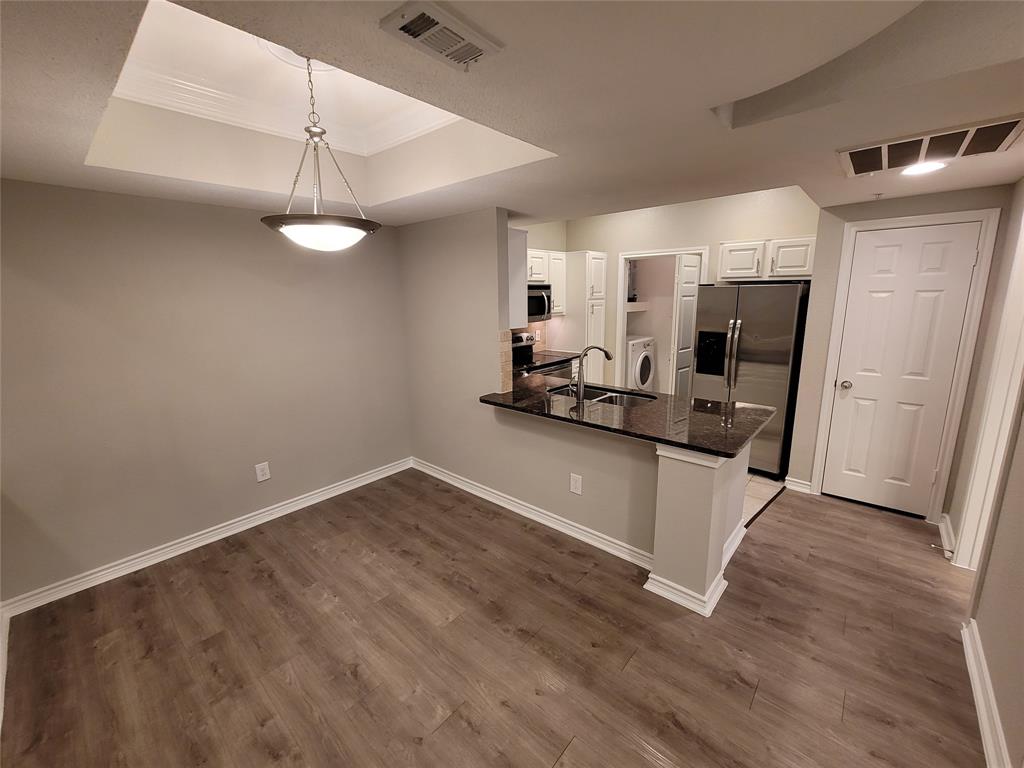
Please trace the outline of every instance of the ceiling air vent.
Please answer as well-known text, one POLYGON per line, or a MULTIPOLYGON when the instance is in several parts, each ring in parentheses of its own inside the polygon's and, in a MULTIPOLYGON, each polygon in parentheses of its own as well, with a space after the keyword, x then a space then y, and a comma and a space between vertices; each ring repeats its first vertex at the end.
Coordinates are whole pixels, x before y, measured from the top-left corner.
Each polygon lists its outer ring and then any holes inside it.
POLYGON ((470 65, 500 51, 502 46, 477 29, 432 2, 407 2, 381 20, 380 25, 387 32, 427 54, 452 66, 468 71, 470 65))
POLYGON ((869 146, 839 150, 840 161, 847 175, 851 177, 866 175, 881 171, 899 169, 927 160, 943 160, 1007 150, 1024 131, 1024 115, 969 126, 947 129, 922 136, 893 140, 869 146))

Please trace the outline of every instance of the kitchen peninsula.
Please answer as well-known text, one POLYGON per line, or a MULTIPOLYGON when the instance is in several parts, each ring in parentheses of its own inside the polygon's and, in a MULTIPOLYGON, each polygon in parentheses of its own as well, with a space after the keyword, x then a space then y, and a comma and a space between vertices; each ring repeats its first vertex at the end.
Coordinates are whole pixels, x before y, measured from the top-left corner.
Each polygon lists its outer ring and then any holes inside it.
POLYGON ((480 402, 498 408, 654 443, 658 459, 658 470, 653 563, 645 588, 708 617, 727 585, 722 572, 746 531, 741 519, 751 440, 774 417, 774 407, 683 398, 663 393, 645 393, 608 387, 589 387, 581 410, 565 379, 535 373, 514 379, 511 391, 480 396, 480 402))

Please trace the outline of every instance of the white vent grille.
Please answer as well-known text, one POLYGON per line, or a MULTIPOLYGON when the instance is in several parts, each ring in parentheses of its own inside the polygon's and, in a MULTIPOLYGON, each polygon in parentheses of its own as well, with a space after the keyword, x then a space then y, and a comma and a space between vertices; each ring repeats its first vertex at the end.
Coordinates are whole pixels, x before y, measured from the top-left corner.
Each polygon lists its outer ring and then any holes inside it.
POLYGON ((851 177, 869 175, 877 172, 900 169, 927 160, 947 160, 981 154, 1005 151, 1024 133, 1024 114, 984 122, 972 125, 946 129, 921 136, 899 138, 838 151, 840 161, 847 175, 851 177))
POLYGON ((465 70, 485 57, 499 52, 503 46, 432 2, 407 2, 380 21, 382 29, 427 54, 452 66, 465 70))

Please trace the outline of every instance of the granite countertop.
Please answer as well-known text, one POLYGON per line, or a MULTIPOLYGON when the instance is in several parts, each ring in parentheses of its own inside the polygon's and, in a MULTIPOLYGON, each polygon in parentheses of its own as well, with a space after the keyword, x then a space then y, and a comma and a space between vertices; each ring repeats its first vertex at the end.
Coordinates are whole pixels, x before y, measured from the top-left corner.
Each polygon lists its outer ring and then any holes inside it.
MULTIPOLYGON (((486 394, 480 397, 480 402, 496 407, 713 455, 731 458, 739 454, 750 441, 775 415, 774 407, 733 402, 727 403, 696 398, 691 401, 662 393, 653 393, 657 398, 634 405, 621 406, 595 401, 585 401, 582 415, 578 411, 575 397, 551 393, 547 390, 567 383, 566 379, 535 373, 514 379, 511 392, 486 394)), ((599 388, 618 392, 630 392, 619 388, 603 386, 599 388)))
POLYGON ((563 365, 579 357, 579 353, 549 350, 533 352, 533 362, 514 366, 513 371, 518 373, 538 371, 544 368, 563 365))

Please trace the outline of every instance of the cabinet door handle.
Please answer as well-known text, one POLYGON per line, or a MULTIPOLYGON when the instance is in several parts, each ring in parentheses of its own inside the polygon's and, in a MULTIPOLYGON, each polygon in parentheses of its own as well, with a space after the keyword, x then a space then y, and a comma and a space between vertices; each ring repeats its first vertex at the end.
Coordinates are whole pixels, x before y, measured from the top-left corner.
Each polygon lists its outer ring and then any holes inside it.
POLYGON ((771 257, 770 270, 770 274, 774 274, 775 273, 776 265, 776 258, 774 255, 771 257))

